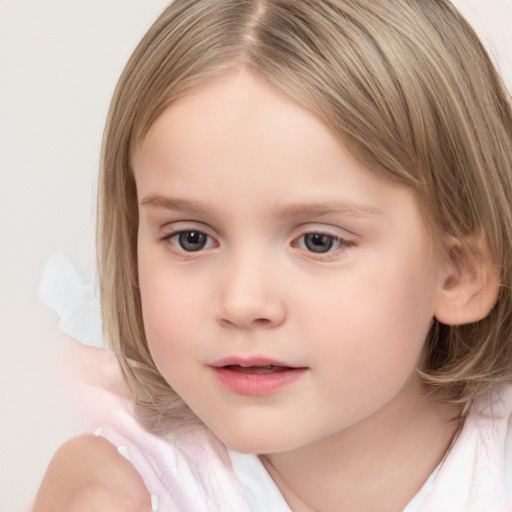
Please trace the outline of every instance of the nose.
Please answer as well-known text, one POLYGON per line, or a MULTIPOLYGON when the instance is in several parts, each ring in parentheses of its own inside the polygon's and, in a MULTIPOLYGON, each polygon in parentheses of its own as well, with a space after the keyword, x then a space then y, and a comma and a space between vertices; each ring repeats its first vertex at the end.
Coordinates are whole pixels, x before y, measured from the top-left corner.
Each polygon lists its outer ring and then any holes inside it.
POLYGON ((225 327, 234 327, 242 329, 273 328, 280 326, 286 320, 285 291, 277 281, 275 266, 254 255, 250 258, 240 258, 235 261, 226 262, 226 267, 222 273, 219 298, 218 321, 225 327))

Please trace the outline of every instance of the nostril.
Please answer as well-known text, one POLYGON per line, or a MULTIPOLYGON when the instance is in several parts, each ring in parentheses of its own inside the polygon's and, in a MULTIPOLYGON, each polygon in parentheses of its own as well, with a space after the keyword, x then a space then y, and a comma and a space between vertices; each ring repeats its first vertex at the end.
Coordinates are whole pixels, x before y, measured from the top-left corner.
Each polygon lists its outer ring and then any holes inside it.
MULTIPOLYGON (((269 327, 273 324, 272 320, 265 318, 256 318, 244 326, 249 327, 263 328, 269 327)), ((238 322, 224 318, 220 321, 224 327, 241 327, 243 326, 241 322, 238 322)))
POLYGON ((264 327, 270 324, 271 324, 271 320, 270 320, 266 318, 258 318, 254 320, 253 319, 253 324, 256 326, 264 327))

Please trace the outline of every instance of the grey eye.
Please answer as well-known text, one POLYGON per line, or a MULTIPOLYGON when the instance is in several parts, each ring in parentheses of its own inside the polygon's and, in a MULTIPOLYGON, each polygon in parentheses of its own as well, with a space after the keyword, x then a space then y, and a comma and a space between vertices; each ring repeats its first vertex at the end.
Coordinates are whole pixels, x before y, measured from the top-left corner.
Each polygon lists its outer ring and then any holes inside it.
POLYGON ((304 246, 310 251, 316 253, 325 253, 331 250, 335 243, 336 242, 335 238, 329 235, 320 233, 309 233, 304 235, 304 246))
POLYGON ((178 243, 181 249, 188 252, 194 252, 199 251, 205 248, 208 242, 208 236, 202 232, 198 231, 190 230, 192 231, 183 231, 175 235, 178 243))

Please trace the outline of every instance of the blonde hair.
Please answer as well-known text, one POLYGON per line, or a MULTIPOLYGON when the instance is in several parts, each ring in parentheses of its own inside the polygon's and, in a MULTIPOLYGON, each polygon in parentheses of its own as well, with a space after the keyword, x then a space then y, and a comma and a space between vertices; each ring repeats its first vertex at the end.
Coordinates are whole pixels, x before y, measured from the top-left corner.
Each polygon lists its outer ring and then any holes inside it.
POLYGON ((158 372, 151 357, 145 337, 138 286, 136 245, 138 222, 137 193, 131 166, 131 154, 158 116, 189 89, 228 70, 243 68, 267 80, 318 116, 336 132, 347 148, 376 175, 411 188, 434 234, 445 233, 461 239, 471 234, 483 233, 501 277, 499 298, 489 316, 475 324, 453 327, 434 321, 427 343, 427 362, 420 378, 452 400, 466 402, 491 385, 512 380, 512 113, 506 89, 473 30, 448 0, 175 0, 150 28, 131 57, 116 88, 105 130, 99 191, 98 252, 102 305, 106 334, 123 367, 148 428, 163 433, 173 422, 186 421, 194 416, 158 372))

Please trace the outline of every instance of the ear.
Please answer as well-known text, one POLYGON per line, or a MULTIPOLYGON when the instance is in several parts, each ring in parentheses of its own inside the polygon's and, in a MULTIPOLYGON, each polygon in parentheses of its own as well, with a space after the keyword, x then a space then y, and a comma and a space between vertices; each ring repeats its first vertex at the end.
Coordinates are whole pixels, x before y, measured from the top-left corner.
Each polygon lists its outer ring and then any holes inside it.
POLYGON ((487 316, 495 304, 498 296, 500 277, 498 268, 493 262, 487 242, 483 236, 465 238, 463 241, 450 237, 446 245, 448 257, 443 270, 442 282, 435 308, 435 316, 438 321, 447 325, 458 325, 467 324, 479 321, 487 316))

